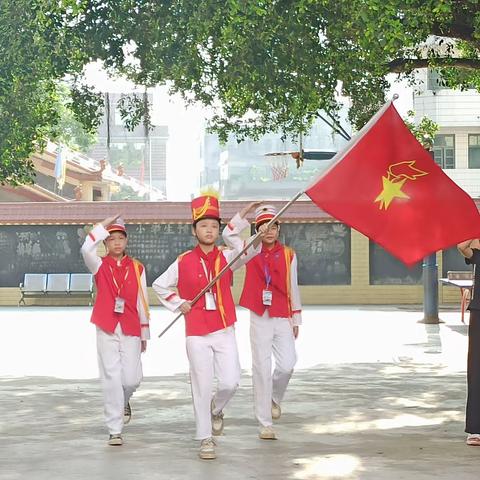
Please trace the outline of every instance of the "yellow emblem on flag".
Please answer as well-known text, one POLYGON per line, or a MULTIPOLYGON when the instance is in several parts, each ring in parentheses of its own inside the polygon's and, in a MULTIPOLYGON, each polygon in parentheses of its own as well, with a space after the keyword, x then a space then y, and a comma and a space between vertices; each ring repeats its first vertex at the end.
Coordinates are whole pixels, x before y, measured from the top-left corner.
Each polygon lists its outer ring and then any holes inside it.
POLYGON ((429 173, 419 169, 414 166, 416 162, 413 160, 411 161, 405 161, 390 165, 387 172, 387 176, 382 176, 382 180, 383 188, 380 194, 376 197, 375 202, 379 202, 379 208, 386 210, 395 198, 402 198, 406 199, 411 198, 401 189, 407 180, 415 180, 419 177, 427 175, 429 173))

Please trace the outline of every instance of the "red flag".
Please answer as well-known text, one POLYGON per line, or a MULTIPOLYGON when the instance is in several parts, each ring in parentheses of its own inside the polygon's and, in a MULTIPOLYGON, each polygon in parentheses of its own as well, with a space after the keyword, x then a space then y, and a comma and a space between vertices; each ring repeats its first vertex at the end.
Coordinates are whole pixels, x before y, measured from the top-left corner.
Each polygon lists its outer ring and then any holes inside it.
POLYGON ((305 191, 314 203, 332 216, 364 234, 409 266, 432 253, 449 247, 467 239, 480 237, 480 215, 471 197, 450 179, 434 161, 405 125, 392 103, 377 113, 348 146, 334 158, 331 166, 305 191))

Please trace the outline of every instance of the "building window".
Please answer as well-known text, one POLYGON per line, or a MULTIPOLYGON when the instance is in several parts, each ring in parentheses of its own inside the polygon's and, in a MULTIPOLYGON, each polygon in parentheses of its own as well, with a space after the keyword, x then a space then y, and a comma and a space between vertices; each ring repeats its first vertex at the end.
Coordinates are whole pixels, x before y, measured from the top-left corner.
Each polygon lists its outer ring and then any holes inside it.
POLYGON ((444 88, 442 84, 442 78, 440 74, 437 70, 428 69, 427 72, 427 89, 430 90, 435 91, 444 88))
POLYGON ((117 105, 114 110, 114 125, 119 126, 124 126, 124 121, 123 121, 120 109, 117 105))
POLYGON ((434 159, 437 164, 443 169, 451 169, 455 168, 455 135, 436 135, 433 148, 434 154, 434 159))
POLYGON ((469 135, 469 145, 468 156, 469 168, 480 168, 480 134, 469 135))

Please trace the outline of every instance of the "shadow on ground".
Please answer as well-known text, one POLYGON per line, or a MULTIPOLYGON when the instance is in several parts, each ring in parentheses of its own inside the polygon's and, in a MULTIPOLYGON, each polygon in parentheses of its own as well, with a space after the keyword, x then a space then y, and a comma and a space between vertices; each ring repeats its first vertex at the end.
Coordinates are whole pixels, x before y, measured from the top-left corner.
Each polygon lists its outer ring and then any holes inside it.
POLYGON ((375 479, 478 478, 477 459, 480 451, 465 447, 463 440, 464 374, 447 372, 440 366, 401 361, 397 363, 366 363, 342 365, 324 365, 295 373, 283 408, 284 414, 276 427, 279 441, 269 442, 258 440, 252 408, 251 377, 244 373, 240 389, 225 413, 225 435, 218 439, 218 459, 213 462, 199 461, 196 456, 197 442, 193 441, 193 416, 187 375, 146 378, 132 403, 134 419, 125 429, 125 445, 119 448, 107 447, 102 415, 102 401, 97 381, 73 381, 44 377, 0 379, 0 402, 1 406, 0 441, 1 479, 34 479, 79 478, 92 480, 109 478, 124 479, 293 479, 356 478, 375 479))

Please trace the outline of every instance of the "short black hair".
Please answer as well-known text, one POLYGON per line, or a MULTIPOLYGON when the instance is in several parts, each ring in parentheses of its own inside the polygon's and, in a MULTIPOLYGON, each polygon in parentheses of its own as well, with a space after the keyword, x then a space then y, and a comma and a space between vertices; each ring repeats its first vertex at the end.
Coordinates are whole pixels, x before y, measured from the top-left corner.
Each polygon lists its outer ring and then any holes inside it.
POLYGON ((196 228, 197 223, 202 220, 208 219, 215 220, 218 222, 220 228, 221 224, 221 220, 219 218, 211 216, 206 216, 201 218, 200 218, 196 220, 192 223, 192 227, 195 228, 196 228))

